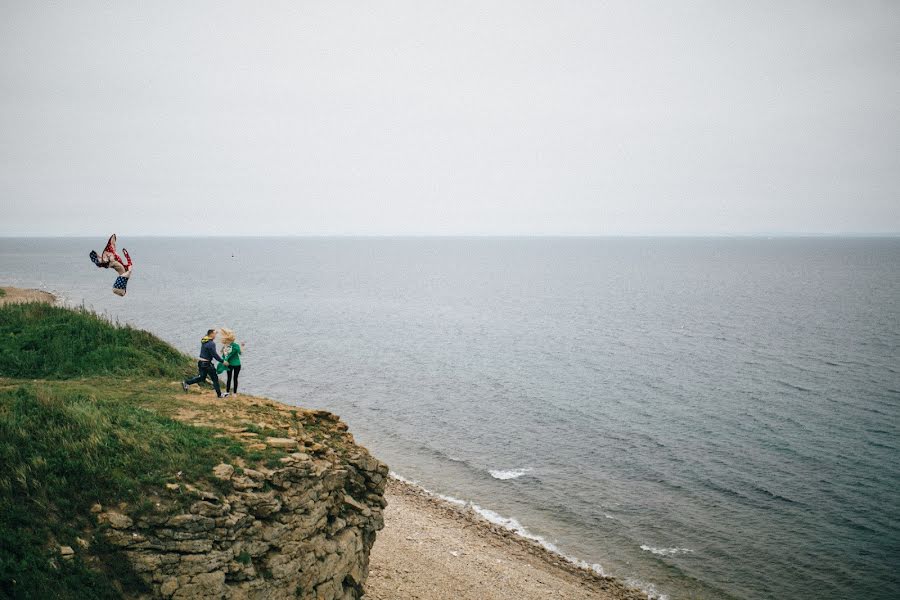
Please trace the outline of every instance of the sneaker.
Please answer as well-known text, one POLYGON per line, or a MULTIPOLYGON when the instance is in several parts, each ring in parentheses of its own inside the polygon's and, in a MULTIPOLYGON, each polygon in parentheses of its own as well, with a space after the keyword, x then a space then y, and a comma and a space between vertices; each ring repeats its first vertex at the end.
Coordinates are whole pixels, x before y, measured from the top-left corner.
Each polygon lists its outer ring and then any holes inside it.
POLYGON ((229 396, 230 395, 227 391, 226 393, 220 395, 219 398, 225 398, 229 396))
POLYGON ((181 384, 184 391, 184 392, 188 392, 189 390, 189 386, 183 380, 181 384))

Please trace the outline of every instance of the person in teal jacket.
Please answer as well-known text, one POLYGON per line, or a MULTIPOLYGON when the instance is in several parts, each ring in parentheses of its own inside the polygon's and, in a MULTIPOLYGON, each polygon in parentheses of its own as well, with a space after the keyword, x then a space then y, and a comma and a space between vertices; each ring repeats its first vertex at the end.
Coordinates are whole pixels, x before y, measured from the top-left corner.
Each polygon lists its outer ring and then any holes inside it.
POLYGON ((221 336, 224 344, 222 351, 223 361, 218 367, 218 373, 227 369, 226 393, 232 392, 232 380, 233 382, 233 393, 237 396, 239 374, 241 370, 241 347, 235 340, 235 335, 233 331, 226 328, 221 328, 221 336))

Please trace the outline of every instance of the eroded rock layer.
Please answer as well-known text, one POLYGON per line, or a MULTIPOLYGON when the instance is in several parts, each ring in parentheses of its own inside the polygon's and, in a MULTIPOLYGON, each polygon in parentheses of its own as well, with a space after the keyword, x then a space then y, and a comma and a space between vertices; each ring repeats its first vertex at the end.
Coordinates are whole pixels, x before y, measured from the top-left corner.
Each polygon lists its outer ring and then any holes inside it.
POLYGON ((154 597, 179 599, 214 598, 353 600, 361 597, 368 570, 369 552, 375 540, 375 532, 382 528, 387 466, 360 448, 342 455, 331 452, 318 456, 299 451, 279 459, 276 468, 242 468, 223 463, 215 468, 212 476, 221 482, 216 491, 201 490, 189 484, 167 486, 169 495, 158 504, 171 497, 180 502, 181 512, 165 508, 136 516, 113 510, 98 514, 102 537, 126 557, 135 573, 148 585, 154 597))

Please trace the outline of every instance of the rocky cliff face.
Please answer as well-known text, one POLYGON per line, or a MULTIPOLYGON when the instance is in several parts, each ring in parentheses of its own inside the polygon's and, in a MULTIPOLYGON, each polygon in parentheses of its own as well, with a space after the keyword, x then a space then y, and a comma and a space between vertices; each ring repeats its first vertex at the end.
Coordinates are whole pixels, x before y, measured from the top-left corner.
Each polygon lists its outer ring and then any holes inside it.
MULTIPOLYGON (((383 527, 384 492, 388 467, 354 444, 344 425, 327 412, 312 411, 305 418, 329 426, 319 430, 320 443, 301 436, 249 440, 255 448, 272 447, 294 452, 270 461, 270 466, 221 464, 211 472, 210 485, 201 486, 186 482, 171 483, 142 511, 96 508, 99 526, 98 536, 129 562, 132 569, 149 588, 152 598, 227 598, 351 600, 361 597, 368 570, 368 557, 377 531, 383 527)), ((232 427, 229 434, 253 439, 254 434, 232 427)), ((297 419, 297 409, 289 412, 297 419)))

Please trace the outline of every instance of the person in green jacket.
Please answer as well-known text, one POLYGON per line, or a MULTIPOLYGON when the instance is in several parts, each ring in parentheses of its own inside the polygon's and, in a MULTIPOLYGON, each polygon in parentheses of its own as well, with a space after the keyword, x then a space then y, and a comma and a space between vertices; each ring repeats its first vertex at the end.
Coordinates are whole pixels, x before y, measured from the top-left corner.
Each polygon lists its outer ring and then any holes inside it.
POLYGON ((223 347, 222 352, 223 362, 218 366, 219 372, 227 368, 227 374, 226 393, 232 392, 232 380, 233 382, 233 392, 236 396, 238 392, 238 380, 241 369, 241 347, 235 340, 235 335, 233 331, 226 328, 221 328, 221 335, 223 342, 223 347))

